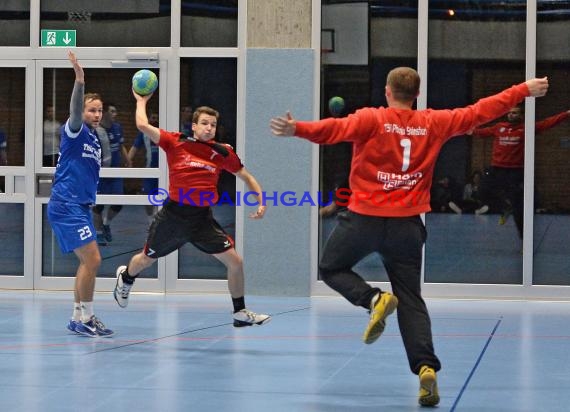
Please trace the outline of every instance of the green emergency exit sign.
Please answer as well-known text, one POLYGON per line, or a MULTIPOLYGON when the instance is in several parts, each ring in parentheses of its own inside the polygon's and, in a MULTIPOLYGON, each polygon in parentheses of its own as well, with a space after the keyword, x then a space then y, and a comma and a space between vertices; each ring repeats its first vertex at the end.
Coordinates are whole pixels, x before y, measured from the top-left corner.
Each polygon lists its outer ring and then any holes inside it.
POLYGON ((76 30, 41 30, 41 47, 76 47, 76 30))

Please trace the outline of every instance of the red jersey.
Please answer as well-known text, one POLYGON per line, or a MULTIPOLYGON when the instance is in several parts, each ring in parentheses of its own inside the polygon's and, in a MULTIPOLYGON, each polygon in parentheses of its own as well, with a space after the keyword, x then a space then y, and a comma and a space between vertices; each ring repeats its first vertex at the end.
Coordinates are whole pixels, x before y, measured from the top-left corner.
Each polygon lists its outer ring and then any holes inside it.
POLYGON ((297 121, 295 135, 319 144, 334 144, 347 141, 353 143, 353 154, 350 177, 350 186, 352 192, 348 206, 350 210, 365 215, 392 217, 412 216, 430 211, 430 189, 436 161, 441 148, 451 137, 463 134, 476 127, 502 115, 529 95, 528 87, 522 83, 493 96, 482 99, 470 106, 451 110, 418 110, 390 108, 363 108, 344 118, 330 118, 312 122, 297 121))
MULTIPOLYGON (((494 137, 493 144, 491 165, 496 167, 511 168, 524 168, 524 144, 525 140, 524 131, 524 123, 517 124, 513 124, 509 122, 501 122, 489 127, 475 129, 473 133, 474 137, 494 137)), ((550 117, 536 123, 535 132, 537 134, 556 125, 569 117, 567 111, 550 117)))
POLYGON ((228 149, 229 155, 225 157, 218 153, 207 144, 180 140, 181 132, 171 132, 160 129, 160 139, 158 145, 166 152, 169 171, 169 196, 171 200, 194 206, 208 206, 218 201, 217 185, 221 171, 225 170, 234 174, 244 167, 241 161, 230 145, 223 145, 228 149))

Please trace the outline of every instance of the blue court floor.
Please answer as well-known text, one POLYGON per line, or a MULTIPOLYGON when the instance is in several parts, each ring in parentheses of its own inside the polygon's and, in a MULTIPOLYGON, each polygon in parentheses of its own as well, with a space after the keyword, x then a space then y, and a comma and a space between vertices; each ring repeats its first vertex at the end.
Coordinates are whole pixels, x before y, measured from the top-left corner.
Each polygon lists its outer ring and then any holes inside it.
MULTIPOLYGON (((417 377, 409 372, 395 316, 390 318, 384 335, 373 345, 363 345, 361 335, 367 322, 367 313, 336 297, 302 298, 248 297, 249 309, 273 314, 273 321, 265 326, 235 329, 231 324, 230 303, 228 295, 152 295, 134 294, 127 309, 120 309, 109 294, 96 295, 96 313, 117 335, 110 339, 94 339, 72 335, 64 329, 72 309, 72 293, 2 291, 0 295, 0 411, 48 412, 89 411, 248 411, 414 411, 424 409, 417 406, 417 377)), ((568 411, 570 403, 570 302, 427 300, 432 317, 435 346, 443 365, 439 378, 441 401, 438 411, 568 411)))

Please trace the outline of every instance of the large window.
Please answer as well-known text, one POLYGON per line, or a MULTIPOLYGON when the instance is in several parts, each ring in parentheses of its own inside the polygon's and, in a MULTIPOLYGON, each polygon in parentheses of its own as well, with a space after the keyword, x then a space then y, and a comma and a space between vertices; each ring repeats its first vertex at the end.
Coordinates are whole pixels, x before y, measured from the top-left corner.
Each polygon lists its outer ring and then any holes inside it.
POLYGON ((30 42, 30 0, 4 0, 0 8, 0 25, 2 28, 2 34, 0 37, 0 46, 29 46, 30 42))
MULTIPOLYGON (((321 117, 342 116, 349 114, 362 107, 385 105, 384 89, 386 77, 389 70, 398 66, 407 66, 416 67, 417 53, 417 2, 410 2, 404 7, 391 6, 379 1, 361 2, 332 2, 323 2, 322 17, 321 117), (329 112, 328 101, 335 96, 343 97, 345 104, 343 111, 339 113, 329 112)), ((349 186, 348 179, 352 154, 351 144, 346 143, 320 147, 320 191, 325 194, 325 201, 332 201, 335 197, 334 192, 344 197, 349 186)), ((355 269, 362 277, 372 281, 388 281, 387 275, 378 255, 372 254, 359 263, 355 269)), ((332 208, 328 206, 320 210, 319 228, 319 251, 323 247, 335 223, 335 216, 343 211, 344 207, 332 208)))
MULTIPOLYGON (((536 130, 535 146, 534 245, 533 250, 534 254, 533 283, 541 285, 570 285, 570 244, 567 240, 570 224, 570 188, 567 179, 570 174, 570 117, 566 117, 563 121, 552 124, 552 128, 536 130)), ((570 48, 567 40, 570 36, 570 5, 566 2, 540 2, 538 13, 537 42, 537 76, 548 76, 550 84, 548 96, 536 100, 536 117, 537 125, 545 125, 545 120, 569 111, 570 82, 568 68, 570 64, 570 48)))
MULTIPOLYGON (((181 88, 181 120, 180 129, 188 131, 188 119, 185 120, 186 113, 200 106, 209 106, 217 110, 220 114, 215 140, 229 144, 236 148, 236 132, 237 122, 236 118, 237 62, 235 58, 183 58, 181 64, 181 76, 180 80, 181 88)), ((180 249, 179 258, 179 279, 226 279, 226 267, 215 258, 200 251, 189 243, 180 249)), ((232 201, 219 204, 213 206, 213 212, 216 219, 229 235, 235 238, 235 195, 236 191, 235 176, 226 172, 222 172, 218 186, 218 190, 221 199, 232 199, 232 201)))
MULTIPOLYGON (((522 229, 523 185, 523 157, 518 158, 512 169, 504 169, 496 147, 505 143, 500 132, 484 133, 475 130, 472 136, 455 137, 444 146, 437 161, 432 190, 432 213, 425 215, 429 233, 426 248, 425 282, 522 284, 522 236, 518 229, 522 229), (467 184, 476 191, 469 197, 464 195, 467 184)), ((442 2, 430 3, 429 17, 428 70, 428 107, 436 109, 461 107, 525 80, 525 9, 517 6, 495 4, 491 5, 454 2, 455 9, 444 7, 442 2)), ((524 145, 524 140, 515 142, 521 150, 524 145)), ((500 122, 509 122, 505 116, 500 122)))
POLYGON ((170 47, 171 5, 171 0, 149 0, 143 1, 129 0, 115 1, 117 0, 76 1, 41 0, 40 29, 76 30, 77 47, 170 47))

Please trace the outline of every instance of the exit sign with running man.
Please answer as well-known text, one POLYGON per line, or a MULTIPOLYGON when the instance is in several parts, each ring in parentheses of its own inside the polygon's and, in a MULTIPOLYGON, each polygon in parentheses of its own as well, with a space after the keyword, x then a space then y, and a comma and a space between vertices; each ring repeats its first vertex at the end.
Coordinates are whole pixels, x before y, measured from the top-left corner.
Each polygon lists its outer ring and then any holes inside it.
POLYGON ((76 47, 76 30, 41 30, 41 47, 76 47))

